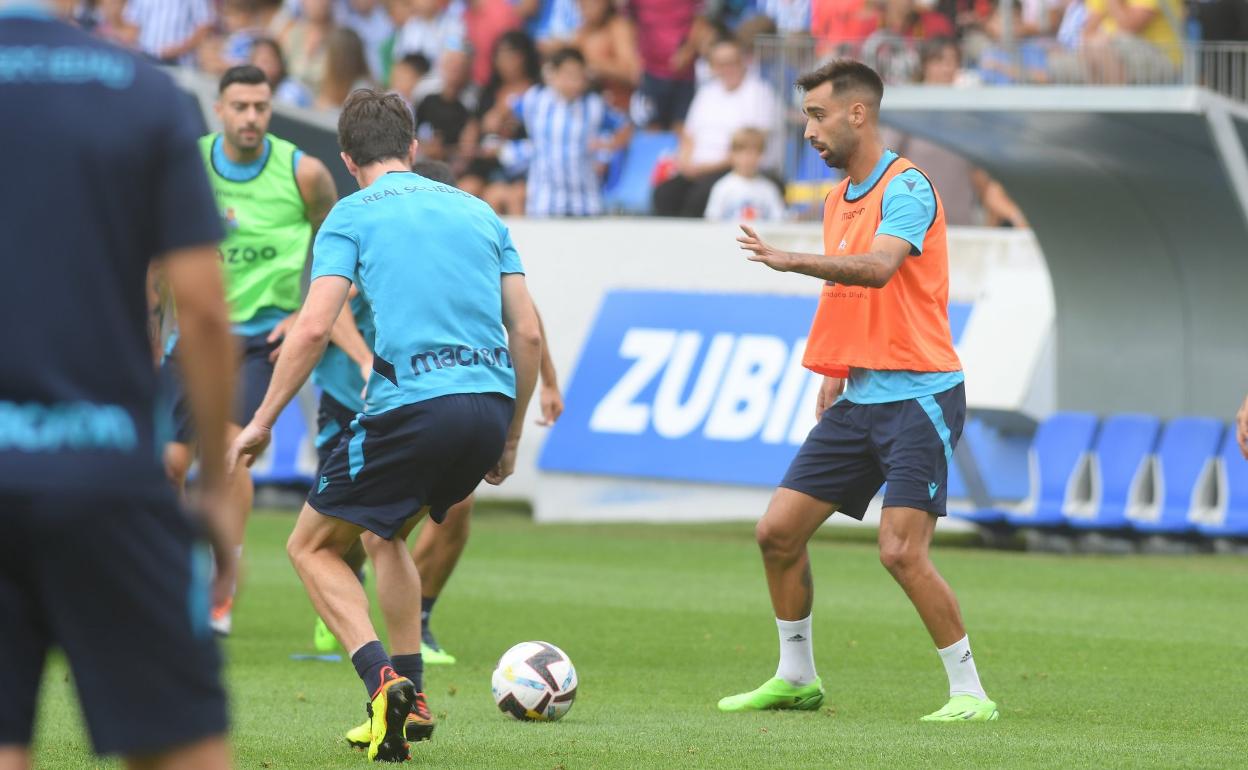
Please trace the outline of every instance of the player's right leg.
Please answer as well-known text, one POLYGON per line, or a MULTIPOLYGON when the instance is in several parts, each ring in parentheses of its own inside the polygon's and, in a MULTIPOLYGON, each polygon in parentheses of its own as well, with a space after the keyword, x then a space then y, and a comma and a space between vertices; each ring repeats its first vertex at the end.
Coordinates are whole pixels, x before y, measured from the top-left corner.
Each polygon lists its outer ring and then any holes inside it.
POLYGON ((721 712, 773 709, 815 710, 822 704, 824 695, 814 664, 810 630, 814 591, 807 544, 812 535, 833 511, 833 505, 803 493, 781 487, 776 490, 766 512, 756 527, 756 538, 761 551, 770 594, 780 635, 780 660, 776 675, 757 689, 721 699, 718 705, 721 712))
POLYGON ((416 700, 417 690, 412 681, 397 674, 394 663, 382 645, 369 617, 368 599, 363 587, 342 557, 363 532, 362 527, 344 519, 322 514, 306 503, 287 544, 288 554, 318 614, 348 652, 369 696, 369 759, 376 761, 404 761, 411 755, 404 734, 406 722, 416 700))
POLYGON ((836 510, 861 520, 869 501, 882 484, 883 475, 871 452, 867 414, 861 407, 844 400, 827 409, 798 452, 755 531, 761 551, 776 620, 781 657, 774 677, 757 689, 719 700, 719 710, 732 712, 767 709, 817 709, 823 702, 823 689, 814 667, 812 638, 813 585, 807 543, 819 526, 836 510))

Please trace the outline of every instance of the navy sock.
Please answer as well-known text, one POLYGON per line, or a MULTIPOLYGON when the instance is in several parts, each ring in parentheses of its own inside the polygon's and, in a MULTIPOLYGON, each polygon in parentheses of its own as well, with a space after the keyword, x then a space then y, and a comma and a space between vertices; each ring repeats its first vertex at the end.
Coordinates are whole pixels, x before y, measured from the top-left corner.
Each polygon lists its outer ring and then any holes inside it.
POLYGON ((423 659, 420 653, 404 655, 395 655, 392 659, 394 668, 397 674, 412 681, 418 692, 423 692, 423 659))
POLYGON ((427 627, 438 596, 428 597, 422 596, 421 601, 421 615, 422 627, 427 627))
POLYGON ((375 697, 381 686, 384 668, 395 668, 380 641, 375 640, 365 644, 351 656, 352 662, 363 682, 370 699, 375 697))

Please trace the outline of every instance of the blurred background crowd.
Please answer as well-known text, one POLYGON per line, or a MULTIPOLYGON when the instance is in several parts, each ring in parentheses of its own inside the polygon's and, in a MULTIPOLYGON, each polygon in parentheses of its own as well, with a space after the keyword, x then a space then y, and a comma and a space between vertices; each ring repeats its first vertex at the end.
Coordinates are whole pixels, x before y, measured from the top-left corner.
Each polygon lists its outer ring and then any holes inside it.
MULTIPOLYGON (((945 86, 1010 83, 1177 83, 1186 46, 1196 41, 1248 40, 1248 2, 1237 0, 767 0, 86 0, 77 17, 85 28, 169 64, 217 75, 232 65, 251 62, 268 74, 278 104, 332 114, 355 88, 372 87, 400 92, 413 106, 422 155, 450 163, 462 188, 487 200, 502 215, 592 216, 615 211, 717 219, 778 220, 818 214, 793 205, 793 169, 781 155, 798 108, 773 53, 798 51, 812 63, 834 56, 853 56, 874 65, 890 84, 917 83, 945 86), (636 185, 640 174, 645 203, 627 206, 620 185, 636 185)), ((887 137, 892 147, 927 170, 942 193, 950 224, 1024 226, 1026 220, 1001 187, 965 160, 922 140, 895 133, 887 137)))

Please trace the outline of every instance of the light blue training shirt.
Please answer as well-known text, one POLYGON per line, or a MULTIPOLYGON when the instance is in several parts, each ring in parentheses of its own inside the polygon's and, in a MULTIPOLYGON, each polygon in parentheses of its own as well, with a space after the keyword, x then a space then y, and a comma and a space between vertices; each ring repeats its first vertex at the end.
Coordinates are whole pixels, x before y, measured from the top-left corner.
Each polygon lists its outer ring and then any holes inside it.
POLYGON ((392 172, 336 203, 314 241, 312 279, 338 275, 354 282, 373 311, 375 368, 368 382, 364 414, 374 414, 445 395, 471 393, 496 393, 515 398, 515 375, 501 318, 501 275, 523 272, 523 266, 505 225, 485 202, 459 190, 409 172, 392 172))

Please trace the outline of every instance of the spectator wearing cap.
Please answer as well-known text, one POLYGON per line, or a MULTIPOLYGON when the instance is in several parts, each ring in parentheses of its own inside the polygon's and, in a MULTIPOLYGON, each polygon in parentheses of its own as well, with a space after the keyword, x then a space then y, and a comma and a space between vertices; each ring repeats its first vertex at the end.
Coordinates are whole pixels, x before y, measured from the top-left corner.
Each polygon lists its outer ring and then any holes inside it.
POLYGON ((603 213, 602 184, 599 167, 605 153, 622 149, 628 141, 630 128, 625 119, 609 107, 600 95, 589 91, 584 57, 576 48, 564 48, 554 54, 547 67, 548 85, 530 87, 513 105, 515 115, 524 125, 530 140, 532 156, 528 174, 526 213, 530 216, 595 216, 603 213))
POLYGON ((195 51, 211 32, 215 18, 211 0, 128 0, 122 19, 130 29, 128 35, 141 51, 163 63, 189 65, 193 64, 195 51))
MULTIPOLYGON (((739 129, 749 126, 770 134, 779 116, 779 103, 773 91, 756 75, 750 72, 741 44, 732 38, 719 41, 710 52, 710 60, 715 77, 700 87, 691 105, 681 135, 676 161, 677 175, 658 186, 654 192, 654 212, 660 216, 703 217, 711 188, 730 169, 730 153, 733 136, 739 129)), ((774 167, 774 153, 765 162, 765 166, 774 167)))

